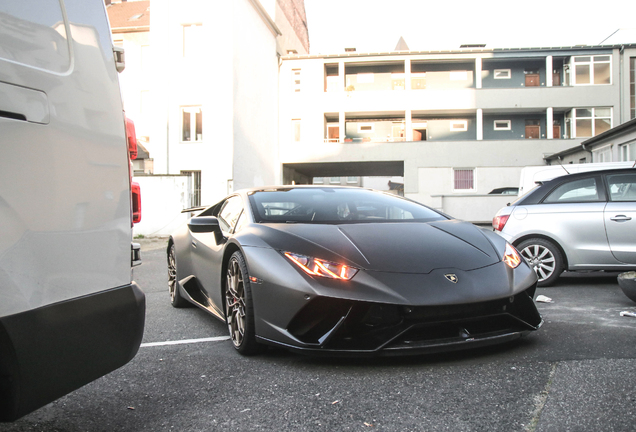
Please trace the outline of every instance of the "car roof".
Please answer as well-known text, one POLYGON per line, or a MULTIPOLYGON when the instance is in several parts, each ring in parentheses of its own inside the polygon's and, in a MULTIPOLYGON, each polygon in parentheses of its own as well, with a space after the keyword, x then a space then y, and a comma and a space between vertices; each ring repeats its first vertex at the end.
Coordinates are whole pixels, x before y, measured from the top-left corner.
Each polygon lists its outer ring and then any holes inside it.
POLYGON ((527 205, 536 204, 544 198, 555 186, 564 182, 578 179, 610 175, 615 174, 619 174, 636 173, 636 167, 626 168, 603 170, 599 170, 580 172, 571 174, 567 174, 547 181, 543 183, 538 187, 531 191, 513 204, 517 205, 527 205))

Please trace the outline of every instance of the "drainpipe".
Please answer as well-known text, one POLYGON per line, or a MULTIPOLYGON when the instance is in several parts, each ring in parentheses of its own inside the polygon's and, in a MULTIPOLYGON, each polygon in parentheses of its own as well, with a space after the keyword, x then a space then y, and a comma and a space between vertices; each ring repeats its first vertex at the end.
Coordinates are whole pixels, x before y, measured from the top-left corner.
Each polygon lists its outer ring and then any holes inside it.
POLYGON ((623 89, 623 65, 624 59, 623 61, 624 51, 624 45, 621 45, 619 52, 619 92, 620 114, 620 123, 623 124, 625 116, 624 113, 623 98, 624 100, 623 89))

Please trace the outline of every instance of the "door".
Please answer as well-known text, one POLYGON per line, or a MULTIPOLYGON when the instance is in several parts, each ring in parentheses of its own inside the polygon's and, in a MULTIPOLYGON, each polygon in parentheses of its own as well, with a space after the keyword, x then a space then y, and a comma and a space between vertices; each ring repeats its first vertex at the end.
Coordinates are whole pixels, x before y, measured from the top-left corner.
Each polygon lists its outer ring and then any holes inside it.
POLYGON ((526 73, 525 78, 525 86, 528 87, 535 86, 539 86, 540 84, 540 75, 537 73, 526 73))
POLYGON ((609 193, 609 201, 606 207, 604 216, 606 229, 608 240, 612 253, 617 260, 624 263, 636 264, 636 173, 632 174, 620 174, 608 175, 606 179, 608 183, 609 193))
POLYGON ((561 86, 561 71, 559 70, 554 70, 553 73, 553 86, 561 86))
POLYGON ((221 272, 223 256, 226 244, 226 239, 233 234, 237 222, 243 210, 243 202, 240 196, 236 195, 227 199, 216 215, 224 238, 221 242, 217 244, 214 233, 197 233, 191 232, 192 238, 190 247, 194 272, 201 285, 210 301, 209 305, 223 317, 222 284, 226 275, 221 272))
POLYGON ((561 126, 557 124, 558 125, 553 125, 553 138, 556 139, 560 139, 561 137, 561 126))
POLYGON ((540 135, 541 133, 540 128, 540 124, 539 120, 526 120, 525 133, 525 138, 528 139, 540 139, 540 135))

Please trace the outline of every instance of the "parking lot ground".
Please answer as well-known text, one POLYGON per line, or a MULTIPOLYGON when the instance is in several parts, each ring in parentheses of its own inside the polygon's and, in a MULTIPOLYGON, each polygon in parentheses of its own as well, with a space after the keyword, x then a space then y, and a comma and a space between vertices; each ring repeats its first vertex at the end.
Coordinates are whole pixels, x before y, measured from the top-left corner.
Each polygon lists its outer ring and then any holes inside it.
POLYGON ((616 274, 593 273, 563 276, 555 287, 538 289, 538 293, 554 299, 552 303, 538 303, 545 322, 539 331, 512 343, 458 353, 373 359, 335 359, 307 357, 274 348, 257 357, 243 357, 234 352, 225 325, 196 308, 175 309, 170 306, 167 294, 165 260, 165 240, 143 243, 143 265, 135 269, 135 278, 147 295, 146 333, 138 354, 128 365, 11 424, 0 424, 0 431, 373 431, 636 431, 636 318, 620 317, 621 310, 636 311, 636 304, 623 295, 616 282, 616 274), (176 346, 162 343, 191 340, 176 346))

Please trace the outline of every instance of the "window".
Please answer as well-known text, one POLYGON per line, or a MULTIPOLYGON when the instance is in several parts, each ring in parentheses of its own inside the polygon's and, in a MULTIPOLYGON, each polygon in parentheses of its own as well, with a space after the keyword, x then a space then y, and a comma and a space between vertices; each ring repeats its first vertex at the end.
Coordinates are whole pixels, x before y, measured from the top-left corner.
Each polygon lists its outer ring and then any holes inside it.
POLYGON ((511 77, 511 69, 495 69, 494 72, 494 79, 510 79, 511 77))
POLYGON ((454 175, 453 184, 453 189, 456 191, 469 191, 474 190, 474 169, 453 169, 453 177, 454 175))
POLYGON ((218 216, 219 225, 224 232, 231 233, 233 229, 236 225, 241 214, 243 210, 243 205, 242 200, 240 196, 233 196, 228 199, 223 205, 220 210, 218 216))
POLYGON ((453 81, 464 81, 468 80, 468 72, 466 71, 450 71, 450 80, 453 81))
POLYGON ((300 142, 301 140, 301 120, 299 119, 293 119, 292 122, 292 133, 293 141, 296 142, 300 142))
POLYGON ((326 91, 328 92, 332 92, 337 91, 341 88, 339 87, 340 79, 338 75, 332 76, 330 75, 326 77, 326 91))
POLYGON ((612 108, 577 108, 572 110, 571 114, 574 119, 572 136, 575 138, 588 137, 593 137, 612 128, 612 122, 611 118, 612 108))
POLYGON ((327 126, 327 137, 326 142, 339 142, 339 124, 337 123, 328 123, 327 126))
POLYGON ((411 73, 411 88, 414 89, 425 89, 426 87, 426 74, 425 72, 423 73, 411 73))
POLYGON ((203 28, 201 24, 193 24, 189 25, 183 25, 183 57, 193 59, 197 57, 203 50, 202 48, 203 36, 203 28))
POLYGON ((596 85, 603 84, 611 84, 611 55, 605 55, 603 56, 577 56, 573 58, 574 72, 574 85, 588 85, 592 84, 596 85))
POLYGON ((494 130, 511 130, 511 121, 509 120, 495 120, 494 123, 494 130))
MULTIPOLYGON (((636 57, 631 57, 630 60, 630 107, 631 119, 636 118, 636 57)), ((636 156, 636 154, 633 155, 636 156)))
POLYGON ((294 92, 300 92, 301 88, 301 69, 292 69, 292 88, 294 92))
POLYGON ((627 201, 636 202, 636 174, 619 174, 617 175, 611 175, 607 177, 607 179, 610 191, 610 197, 611 201, 617 201, 622 202, 627 201))
POLYGON ((181 107, 182 120, 181 131, 182 131, 181 138, 182 142, 198 142, 202 141, 202 108, 199 106, 194 106, 190 107, 181 107))
POLYGON ((596 163, 597 162, 612 162, 612 145, 607 145, 602 147, 594 149, 592 152, 592 162, 596 163))
POLYGON ((330 183, 335 184, 340 184, 341 182, 340 177, 330 177, 330 183))
POLYGON ((201 205, 201 171, 181 171, 181 174, 189 177, 187 186, 188 196, 188 204, 190 208, 197 207, 201 205))
POLYGON ((594 178, 586 178, 568 182, 563 184, 558 187, 544 199, 543 203, 561 203, 582 202, 599 201, 596 179, 594 178))
POLYGON ((356 176, 348 176, 347 179, 347 183, 357 183, 359 178, 356 176))
POLYGON ((450 131, 467 131, 467 121, 465 120, 459 120, 457 121, 451 121, 450 124, 450 131))
POLYGON ((391 73, 392 86, 392 90, 404 90, 405 88, 405 74, 403 73, 391 73))
POLYGON ((313 184, 324 184, 324 178, 322 177, 313 177, 313 184))
POLYGON ((373 133, 374 131, 374 124, 372 123, 359 123, 358 126, 358 132, 361 133, 373 133))
POLYGON ((356 82, 360 84, 363 83, 374 83, 374 73, 358 73, 356 76, 356 82))
POLYGON ((623 161, 632 161, 636 160, 636 142, 631 142, 633 143, 624 144, 619 147, 620 160, 623 161))
POLYGON ((151 62, 150 53, 150 46, 148 45, 143 45, 141 46, 140 57, 141 57, 140 62, 141 71, 145 73, 149 72, 151 71, 151 67, 150 60, 151 62))

